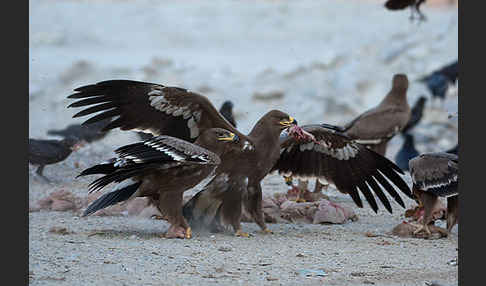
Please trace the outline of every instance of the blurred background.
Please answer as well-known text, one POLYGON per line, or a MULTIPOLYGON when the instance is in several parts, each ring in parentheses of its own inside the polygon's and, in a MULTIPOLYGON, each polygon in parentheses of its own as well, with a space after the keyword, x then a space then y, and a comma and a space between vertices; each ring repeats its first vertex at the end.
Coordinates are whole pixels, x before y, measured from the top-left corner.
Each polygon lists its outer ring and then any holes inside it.
MULTIPOLYGON (((244 133, 248 132, 262 115, 271 109, 280 109, 292 115, 302 124, 317 123, 344 124, 366 110, 378 104, 390 89, 393 73, 406 73, 409 78, 408 100, 411 107, 422 94, 428 99, 423 119, 414 131, 418 152, 440 151, 453 147, 457 142, 457 119, 447 119, 447 114, 457 111, 457 88, 450 87, 444 100, 433 99, 425 84, 416 80, 458 59, 458 16, 457 1, 428 1, 420 8, 427 18, 424 22, 410 21, 410 9, 399 11, 389 11, 384 8, 384 1, 370 0, 310 0, 188 1, 117 0, 88 1, 36 0, 29 3, 29 137, 42 139, 60 138, 46 134, 47 129, 61 129, 69 124, 82 122, 85 118, 73 119, 72 115, 80 110, 66 108, 72 101, 65 98, 77 87, 110 79, 130 79, 183 87, 206 95, 217 108, 226 100, 234 102, 234 112, 238 127, 244 133)), ((133 133, 114 130, 100 143, 80 150, 79 156, 90 153, 109 158, 113 149, 138 139, 133 133)), ((387 157, 392 158, 402 144, 403 138, 396 135, 388 146, 387 157)), ((99 162, 100 158, 94 158, 92 162, 99 162)))

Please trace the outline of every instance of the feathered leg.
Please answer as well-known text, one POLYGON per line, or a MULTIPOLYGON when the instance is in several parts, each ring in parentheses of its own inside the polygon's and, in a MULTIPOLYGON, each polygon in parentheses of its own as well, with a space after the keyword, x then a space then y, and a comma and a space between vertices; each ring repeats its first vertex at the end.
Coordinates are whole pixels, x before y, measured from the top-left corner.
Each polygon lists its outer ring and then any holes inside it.
POLYGON ((248 212, 264 233, 273 233, 267 227, 265 223, 264 218, 262 204, 262 191, 261 186, 258 182, 257 184, 253 184, 248 186, 247 191, 247 197, 245 201, 245 207, 248 212))
POLYGON ((447 229, 449 233, 454 226, 457 222, 458 218, 458 207, 459 209, 458 202, 458 196, 447 197, 447 229))
POLYGON ((168 221, 171 225, 165 235, 166 238, 184 238, 188 239, 192 237, 192 230, 186 221, 182 213, 183 192, 174 193, 166 192, 161 192, 159 199, 159 203, 158 207, 163 216, 167 217, 168 221))

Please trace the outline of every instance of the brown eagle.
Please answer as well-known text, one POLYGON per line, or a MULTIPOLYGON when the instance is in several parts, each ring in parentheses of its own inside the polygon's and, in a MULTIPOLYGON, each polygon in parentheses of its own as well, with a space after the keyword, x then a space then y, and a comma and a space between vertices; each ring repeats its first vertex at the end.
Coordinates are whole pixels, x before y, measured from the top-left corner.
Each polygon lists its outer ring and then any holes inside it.
POLYGON ((153 83, 124 80, 111 80, 76 88, 75 93, 67 97, 81 99, 68 106, 73 107, 91 106, 72 116, 76 117, 101 112, 82 123, 88 124, 110 117, 116 118, 103 129, 139 130, 157 135, 166 135, 193 142, 206 130, 212 128, 225 128, 240 138, 239 144, 241 148, 229 151, 221 155, 221 162, 215 170, 215 175, 184 207, 184 215, 191 225, 203 224, 217 230, 226 225, 231 225, 237 236, 248 236, 240 227, 243 206, 264 232, 270 232, 265 223, 262 210, 262 195, 261 180, 272 171, 278 171, 299 176, 314 176, 334 183, 341 192, 349 193, 358 206, 363 207, 358 192, 358 187, 373 208, 377 208, 371 189, 391 213, 391 208, 382 187, 404 208, 403 201, 385 177, 398 187, 407 196, 412 197, 410 189, 399 175, 403 173, 394 163, 328 128, 317 126, 306 131, 299 128, 293 117, 281 111, 275 110, 269 111, 259 119, 248 135, 242 134, 229 123, 215 108, 205 96, 177 87, 169 87, 153 83), (378 186, 375 179, 383 186, 378 186))
POLYGON ((136 197, 148 197, 151 201, 168 220, 171 225, 166 234, 166 238, 191 238, 192 231, 182 214, 182 208, 183 192, 193 187, 212 174, 221 161, 219 156, 235 147, 239 139, 235 134, 220 128, 213 128, 203 131, 193 144, 177 138, 163 135, 151 138, 147 140, 118 148, 115 152, 118 156, 104 163, 96 165, 83 171, 78 177, 95 174, 105 174, 90 184, 90 191, 98 191, 113 182, 119 183, 112 191, 103 195, 88 206, 82 216, 86 216, 106 207, 136 197))

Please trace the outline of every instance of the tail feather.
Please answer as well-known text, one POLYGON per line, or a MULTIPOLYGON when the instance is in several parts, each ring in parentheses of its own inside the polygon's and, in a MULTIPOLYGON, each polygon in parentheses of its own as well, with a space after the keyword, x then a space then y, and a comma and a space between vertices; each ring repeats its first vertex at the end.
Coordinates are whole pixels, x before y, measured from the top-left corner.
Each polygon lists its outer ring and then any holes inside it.
POLYGON ((86 216, 91 214, 99 210, 115 204, 126 200, 130 198, 136 191, 142 182, 140 181, 135 183, 113 191, 105 194, 100 197, 88 206, 88 207, 84 212, 82 216, 86 216))
POLYGON ((84 170, 77 176, 75 177, 77 178, 83 176, 97 174, 108 174, 113 173, 116 169, 116 168, 111 161, 107 163, 105 163, 99 164, 84 170))
POLYGON ((206 189, 203 189, 190 199, 183 207, 183 215, 188 222, 192 227, 202 226, 206 227, 212 225, 218 213, 219 208, 221 207, 222 201, 216 197, 212 196, 212 192, 206 189))

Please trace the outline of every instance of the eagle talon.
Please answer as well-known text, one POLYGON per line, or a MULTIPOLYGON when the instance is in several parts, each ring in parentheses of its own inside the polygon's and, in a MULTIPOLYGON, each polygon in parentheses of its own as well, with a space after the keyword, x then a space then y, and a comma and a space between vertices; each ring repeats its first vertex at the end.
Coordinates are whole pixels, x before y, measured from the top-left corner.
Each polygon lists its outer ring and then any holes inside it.
POLYGON ((186 228, 185 234, 185 238, 188 239, 192 238, 192 231, 191 227, 187 227, 189 228, 186 228))
POLYGON ((243 232, 240 230, 238 230, 235 234, 235 236, 240 237, 246 237, 248 238, 250 236, 249 233, 243 232))
POLYGON ((273 234, 273 231, 269 230, 271 229, 266 228, 262 230, 262 233, 265 234, 273 234))

